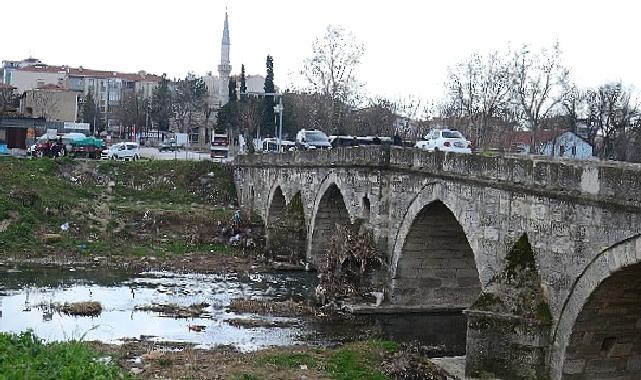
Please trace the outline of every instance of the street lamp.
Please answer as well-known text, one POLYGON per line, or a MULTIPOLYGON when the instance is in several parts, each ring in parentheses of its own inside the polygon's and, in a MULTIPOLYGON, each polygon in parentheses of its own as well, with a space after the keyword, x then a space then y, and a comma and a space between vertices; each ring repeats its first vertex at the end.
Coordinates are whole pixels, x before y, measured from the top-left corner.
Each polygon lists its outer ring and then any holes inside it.
POLYGON ((279 96, 279 103, 275 106, 274 107, 274 112, 279 114, 279 120, 278 139, 278 150, 279 154, 281 152, 282 138, 282 117, 283 111, 282 96, 279 96))

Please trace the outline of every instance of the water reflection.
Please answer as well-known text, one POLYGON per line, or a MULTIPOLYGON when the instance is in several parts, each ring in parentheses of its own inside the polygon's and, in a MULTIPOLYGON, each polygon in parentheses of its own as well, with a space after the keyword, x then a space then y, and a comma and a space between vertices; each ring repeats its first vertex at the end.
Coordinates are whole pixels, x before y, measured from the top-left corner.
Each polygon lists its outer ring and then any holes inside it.
POLYGON ((267 347, 297 344, 329 344, 381 334, 394 340, 418 340, 431 345, 445 344, 454 353, 464 353, 465 341, 465 318, 461 315, 427 316, 423 315, 395 316, 386 315, 358 318, 348 322, 320 322, 303 318, 268 317, 245 313, 228 312, 230 301, 236 298, 283 301, 287 300, 308 301, 316 284, 315 273, 293 273, 212 274, 157 272, 137 273, 90 268, 71 271, 67 269, 23 267, 16 270, 0 269, 0 331, 20 332, 30 328, 44 340, 63 340, 71 338, 119 343, 128 338, 148 338, 155 341, 190 342, 200 347, 211 347, 219 345, 233 345, 244 351, 267 347), (197 318, 171 318, 155 312, 135 310, 137 306, 156 304, 174 304, 186 307, 203 302, 209 304, 197 318), (99 316, 81 317, 66 315, 55 310, 51 304, 80 301, 100 301, 103 309, 99 316), (254 323, 242 325, 242 319, 252 319, 254 323))

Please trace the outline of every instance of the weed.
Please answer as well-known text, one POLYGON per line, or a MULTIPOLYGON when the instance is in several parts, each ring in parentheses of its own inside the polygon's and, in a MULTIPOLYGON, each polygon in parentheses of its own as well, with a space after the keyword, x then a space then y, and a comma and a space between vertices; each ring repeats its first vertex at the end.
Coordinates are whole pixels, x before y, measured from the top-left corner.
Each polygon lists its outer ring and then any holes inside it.
POLYGON ((366 379, 371 380, 388 380, 389 378, 383 374, 370 368, 367 362, 363 356, 354 350, 343 348, 334 353, 329 360, 327 369, 334 379, 340 380, 366 379))
POLYGON ((274 365, 280 368, 298 368, 302 365, 305 365, 309 368, 316 368, 318 363, 316 358, 311 355, 307 353, 279 353, 266 356, 259 358, 258 362, 261 364, 269 364, 274 365))
POLYGON ((397 342, 386 340, 382 340, 374 339, 376 340, 372 340, 368 343, 375 348, 381 348, 385 350, 390 353, 394 353, 398 352, 399 348, 399 346, 397 342))
POLYGON ((13 379, 36 379, 49 380, 58 379, 69 380, 92 379, 132 379, 129 375, 123 372, 115 365, 102 363, 97 360, 97 355, 87 345, 77 341, 44 344, 41 340, 34 336, 30 330, 17 335, 5 333, 0 333, 0 378, 13 379))

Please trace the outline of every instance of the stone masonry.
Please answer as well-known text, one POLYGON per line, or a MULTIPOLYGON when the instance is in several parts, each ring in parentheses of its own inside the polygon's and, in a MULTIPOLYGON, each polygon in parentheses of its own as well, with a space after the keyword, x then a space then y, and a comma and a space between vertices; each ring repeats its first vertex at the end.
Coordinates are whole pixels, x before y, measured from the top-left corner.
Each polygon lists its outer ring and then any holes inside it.
MULTIPOLYGON (((274 194, 279 190, 287 203, 300 194, 307 231, 307 259, 313 265, 323 253, 328 228, 334 223, 366 223, 380 251, 387 253, 389 272, 386 300, 393 305, 412 307, 469 307, 479 293, 505 265, 505 255, 523 233, 527 234, 534 250, 536 265, 549 304, 552 320, 547 368, 551 379, 603 378, 633 374, 641 356, 634 343, 622 342, 619 336, 627 327, 606 336, 589 327, 589 320, 601 317, 590 310, 602 286, 610 289, 609 278, 625 272, 641 261, 641 166, 631 164, 556 160, 533 157, 489 157, 425 152, 414 149, 375 147, 361 147, 312 152, 240 156, 236 158, 234 173, 240 203, 268 220, 274 194), (586 341, 587 336, 595 337, 591 344, 606 347, 611 359, 615 353, 619 359, 608 361, 576 343, 586 341)), ((641 306, 641 291, 633 297, 627 300, 608 304, 619 325, 632 326, 625 321, 627 311, 641 306)))

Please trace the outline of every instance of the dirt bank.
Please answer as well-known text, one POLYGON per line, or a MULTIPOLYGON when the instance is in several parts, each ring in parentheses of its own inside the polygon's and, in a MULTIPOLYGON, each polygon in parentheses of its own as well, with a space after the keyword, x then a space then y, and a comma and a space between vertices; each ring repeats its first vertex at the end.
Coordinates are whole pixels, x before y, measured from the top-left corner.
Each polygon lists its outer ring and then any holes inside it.
POLYGON ((380 340, 349 343, 337 348, 323 348, 303 346, 296 346, 263 350, 249 353, 242 353, 232 348, 222 347, 209 350, 202 350, 176 343, 154 343, 146 341, 132 341, 119 346, 106 345, 99 343, 92 343, 102 354, 118 363, 121 367, 143 379, 169 378, 214 379, 404 379, 422 379, 447 380, 446 376, 427 359, 421 357, 417 348, 380 340))

